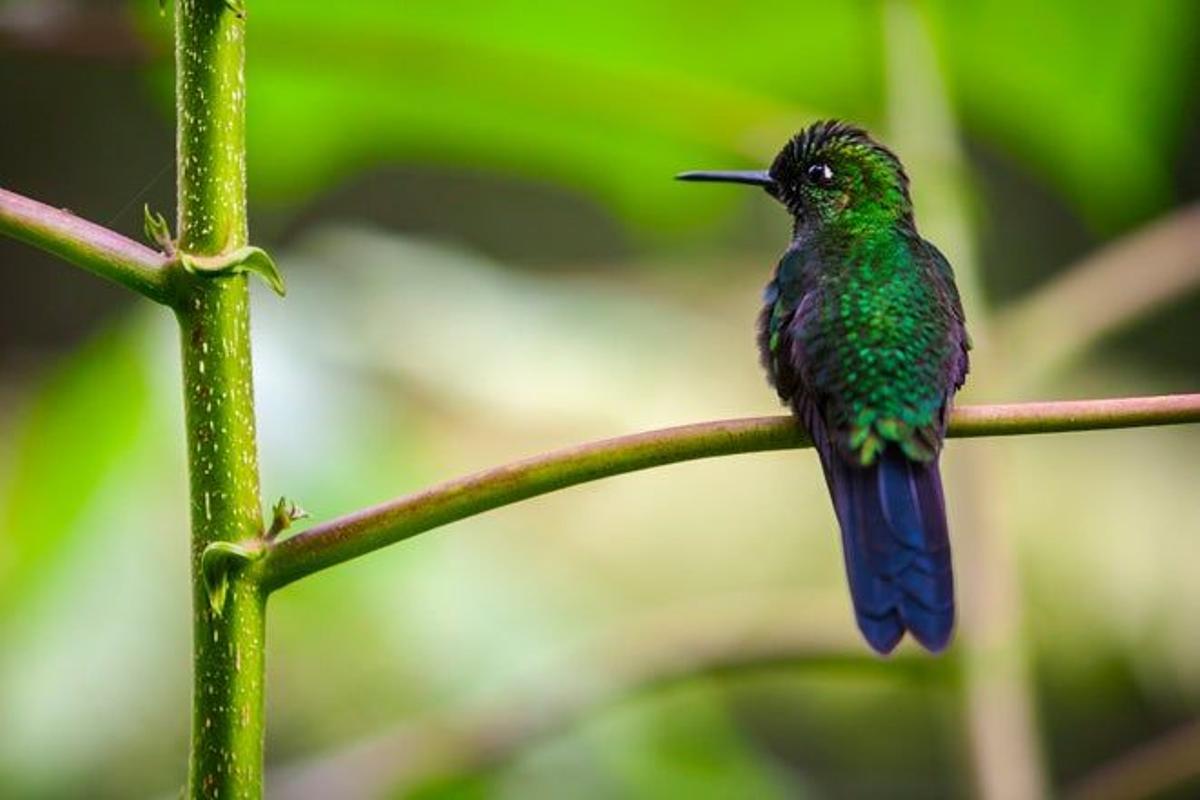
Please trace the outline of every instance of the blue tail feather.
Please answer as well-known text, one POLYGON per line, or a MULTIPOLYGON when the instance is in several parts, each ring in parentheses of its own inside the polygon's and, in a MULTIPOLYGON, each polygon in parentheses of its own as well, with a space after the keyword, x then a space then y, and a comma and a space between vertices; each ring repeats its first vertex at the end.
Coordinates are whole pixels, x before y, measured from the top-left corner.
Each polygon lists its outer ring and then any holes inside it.
POLYGON ((910 461, 898 447, 888 446, 871 467, 852 466, 836 453, 822 453, 822 461, 842 532, 844 555, 857 622, 869 644, 880 653, 890 653, 907 629, 926 648, 937 653, 947 645, 954 625, 955 612, 949 543, 938 464, 910 461))

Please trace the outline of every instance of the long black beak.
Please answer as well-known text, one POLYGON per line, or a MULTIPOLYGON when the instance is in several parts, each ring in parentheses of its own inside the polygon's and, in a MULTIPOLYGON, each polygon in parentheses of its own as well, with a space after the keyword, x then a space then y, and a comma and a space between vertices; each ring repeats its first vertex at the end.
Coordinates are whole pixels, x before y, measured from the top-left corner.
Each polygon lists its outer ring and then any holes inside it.
POLYGON ((676 175, 676 180, 703 182, 726 182, 761 186, 770 190, 776 185, 774 180, 766 170, 758 171, 694 171, 684 172, 676 175))

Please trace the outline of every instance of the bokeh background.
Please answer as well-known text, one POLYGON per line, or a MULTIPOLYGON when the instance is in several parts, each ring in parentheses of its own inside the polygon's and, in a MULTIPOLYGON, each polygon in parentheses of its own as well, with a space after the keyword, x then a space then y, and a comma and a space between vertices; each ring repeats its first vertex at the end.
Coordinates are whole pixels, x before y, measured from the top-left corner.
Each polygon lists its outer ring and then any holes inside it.
MULTIPOLYGON (((587 3, 249 0, 248 134, 252 239, 275 253, 290 282, 286 302, 255 287, 254 325, 264 493, 293 497, 319 519, 550 447, 657 426, 778 411, 758 369, 751 331, 760 289, 789 233, 784 213, 760 192, 673 183, 677 170, 762 166, 795 129, 828 115, 864 123, 892 145, 910 167, 921 228, 956 264, 978 350, 967 403, 1197 390, 1199 386, 1200 8, 1193 2, 819 2, 700 4, 670 0, 587 3)), ((268 780, 273 797, 578 798, 1196 796, 1200 741, 1200 429, 1176 428, 951 442, 945 466, 963 614, 955 646, 935 660, 906 645, 887 662, 871 656, 852 626, 833 516, 811 452, 760 454, 681 465, 587 485, 459 523, 285 589, 270 606, 268 780)), ((0 242, 0 796, 174 797, 184 773, 190 689, 185 484, 178 360, 172 321, 150 305, 14 242, 0 242)), ((0 7, 0 184, 140 237, 142 204, 173 213, 170 13, 153 1, 8 0, 0 7)))

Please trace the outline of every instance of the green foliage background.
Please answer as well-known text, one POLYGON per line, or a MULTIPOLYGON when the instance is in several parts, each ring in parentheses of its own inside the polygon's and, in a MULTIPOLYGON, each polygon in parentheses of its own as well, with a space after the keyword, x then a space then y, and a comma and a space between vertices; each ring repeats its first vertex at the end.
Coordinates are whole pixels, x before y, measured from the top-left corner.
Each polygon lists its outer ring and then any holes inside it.
MULTIPOLYGON (((255 241, 271 247, 290 283, 286 302, 261 292, 254 307, 264 491, 294 497, 321 519, 460 473, 581 439, 708 418, 775 412, 749 334, 761 283, 786 235, 786 222, 764 197, 679 186, 668 179, 682 168, 761 165, 796 128, 824 115, 852 118, 886 134, 897 121, 894 48, 884 3, 584 3, 249 0, 248 146, 255 241)), ((596 656, 587 646, 651 619, 696 638, 731 626, 721 609, 755 608, 755 626, 789 632, 804 643, 784 663, 670 682, 594 708, 497 760, 423 776, 421 797, 635 797, 954 796, 973 792, 959 656, 874 661, 857 640, 848 611, 834 525, 816 466, 807 454, 783 453, 692 464, 592 485, 471 520, 292 587, 271 602, 268 782, 290 792, 291 779, 398 727, 465 718, 494 705, 535 711, 558 695, 605 682, 656 654, 654 639, 596 656)), ((177 354, 170 324, 139 305, 120 308, 0 373, 0 796, 160 796, 181 779, 187 732, 188 658, 185 493, 177 354)), ((1197 6, 1193 3, 975 2, 914 4, 933 41, 940 80, 966 153, 961 195, 912 162, 918 204, 961 197, 991 306, 1038 285, 1083 253, 1196 196, 1197 6)), ((1194 490, 1198 431, 1179 429, 953 444, 948 479, 953 521, 972 519, 956 454, 984 450, 1000 472, 989 497, 1017 554, 1019 646, 1029 653, 1043 757, 1058 787, 1199 711, 1200 498, 1194 490)), ((983 374, 984 400, 1195 389, 1193 302, 1180 305, 1031 388, 983 374)), ((89 160, 112 161, 107 148, 170 148, 170 22, 152 1, 109 8, 132 25, 148 60, 107 70, 151 123, 116 136, 104 108, 88 107, 86 83, 50 83, 80 110, 65 126, 89 160)), ((34 170, 79 213, 136 231, 136 216, 116 210, 154 174, 135 153, 87 192, 57 167, 1 147, 0 184, 34 170)), ((9 43, 0 66, 0 97, 54 108, 20 83, 93 69, 76 55, 26 51, 9 43)), ((328 768, 364 793, 362 761, 328 768)), ((25 275, 32 255, 6 248, 0 265, 25 275)), ((39 274, 36 294, 53 297, 64 269, 39 274)), ((5 137, 52 121, 16 114, 5 137)), ((27 2, 0 3, 1 31, 27 2)), ((370 763, 397 770, 404 752, 389 752, 370 763)), ((169 189, 151 183, 150 198, 169 204, 169 189)), ((917 120, 915 144, 936 134, 917 120)), ((957 542, 977 533, 956 524, 957 542)))
MULTIPOLYGON (((248 123, 253 188, 264 195, 293 199, 384 158, 495 170, 591 193, 631 223, 650 232, 711 223, 712 192, 681 201, 676 186, 649 176, 669 176, 683 164, 758 162, 803 121, 828 115, 879 125, 887 112, 881 3, 751 2, 699 9, 687 1, 540 4, 514 0, 399 4, 385 0, 353 0, 332 11, 325 1, 263 2, 254 7, 248 83, 256 105, 248 123)), ((1147 4, 989 0, 969 3, 919 3, 938 46, 948 87, 964 128, 988 146, 1003 150, 1063 193, 1088 219, 1110 230, 1159 209, 1170 199, 1170 162, 1187 110, 1197 8, 1185 0, 1147 4)), ((156 11, 143 20, 148 36, 161 38, 165 26, 156 11)))

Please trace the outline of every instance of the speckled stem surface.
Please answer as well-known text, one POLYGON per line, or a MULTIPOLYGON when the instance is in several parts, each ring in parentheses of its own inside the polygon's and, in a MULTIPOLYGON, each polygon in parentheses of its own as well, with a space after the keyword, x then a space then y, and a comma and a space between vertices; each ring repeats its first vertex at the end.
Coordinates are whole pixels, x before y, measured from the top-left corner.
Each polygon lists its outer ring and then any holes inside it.
MULTIPOLYGON (((181 288, 176 307, 181 336, 191 500, 194 639, 193 721, 187 793, 194 798, 256 798, 262 795, 265 596, 253 566, 232 573, 224 607, 219 615, 211 609, 199 559, 213 541, 246 541, 262 535, 253 393, 247 278, 243 276, 190 276, 181 288)), ((221 0, 176 0, 176 21, 179 249, 189 255, 212 256, 246 245, 244 122, 244 22, 221 0)))
MULTIPOLYGON (((273 590, 318 571, 438 527, 498 507, 588 481, 662 465, 707 457, 812 446, 791 415, 713 421, 652 431, 578 445, 470 475, 323 523, 272 546, 262 565, 266 589, 273 590)), ((948 435, 959 438, 1014 435, 1192 423, 1200 422, 1200 394, 961 407, 953 412, 948 435)))

